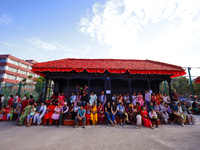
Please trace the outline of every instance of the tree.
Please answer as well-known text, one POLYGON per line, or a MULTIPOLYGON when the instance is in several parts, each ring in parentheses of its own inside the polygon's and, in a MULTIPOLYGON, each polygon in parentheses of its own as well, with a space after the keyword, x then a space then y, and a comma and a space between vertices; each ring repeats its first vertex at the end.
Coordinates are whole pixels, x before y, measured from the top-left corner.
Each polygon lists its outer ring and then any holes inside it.
POLYGON ((43 84, 45 81, 44 77, 40 76, 37 80, 36 82, 35 89, 36 93, 41 93, 42 92, 42 88, 43 84))
POLYGON ((28 78, 30 79, 34 76, 31 75, 29 75, 28 78))
POLYGON ((184 77, 179 77, 177 78, 173 78, 172 81, 172 88, 175 89, 176 89, 177 93, 181 95, 191 94, 189 93, 191 93, 190 88, 190 83, 188 78, 184 77))

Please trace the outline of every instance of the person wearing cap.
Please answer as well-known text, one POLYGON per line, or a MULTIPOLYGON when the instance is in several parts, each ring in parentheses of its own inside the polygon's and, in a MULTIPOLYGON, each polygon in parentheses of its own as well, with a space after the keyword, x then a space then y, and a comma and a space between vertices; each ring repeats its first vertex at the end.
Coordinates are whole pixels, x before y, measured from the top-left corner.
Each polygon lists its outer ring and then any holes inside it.
POLYGON ((66 119, 68 114, 69 106, 67 106, 67 102, 64 102, 64 105, 61 109, 59 121, 59 123, 58 127, 62 126, 61 125, 62 119, 64 117, 66 121, 66 119))

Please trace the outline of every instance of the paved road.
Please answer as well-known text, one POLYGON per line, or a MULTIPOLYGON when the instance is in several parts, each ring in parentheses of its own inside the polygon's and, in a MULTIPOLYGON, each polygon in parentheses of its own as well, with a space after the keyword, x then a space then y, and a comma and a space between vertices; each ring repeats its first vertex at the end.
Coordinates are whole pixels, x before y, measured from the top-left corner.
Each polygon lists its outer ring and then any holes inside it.
POLYGON ((184 128, 179 125, 161 125, 157 128, 153 130, 148 128, 143 127, 142 129, 135 129, 135 126, 129 126, 121 127, 117 125, 114 127, 110 127, 103 125, 93 126, 89 126, 84 129, 80 127, 76 129, 69 127, 64 126, 59 128, 55 126, 48 127, 40 126, 33 126, 29 128, 24 126, 20 127, 14 125, 14 122, 0 122, 0 150, 33 150, 38 149, 49 150, 54 149, 61 150, 79 150, 77 149, 86 150, 128 150, 132 149, 137 150, 200 150, 200 116, 195 116, 197 120, 197 125, 186 125, 184 128))

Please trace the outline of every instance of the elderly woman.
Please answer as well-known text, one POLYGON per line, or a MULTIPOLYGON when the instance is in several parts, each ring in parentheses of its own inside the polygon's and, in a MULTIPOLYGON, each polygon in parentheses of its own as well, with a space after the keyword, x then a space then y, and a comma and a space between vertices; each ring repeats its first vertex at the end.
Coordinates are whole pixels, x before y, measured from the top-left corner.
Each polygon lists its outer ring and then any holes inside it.
POLYGON ((139 91, 137 97, 138 101, 136 101, 140 103, 140 106, 144 106, 142 105, 144 104, 143 97, 139 91))
POLYGON ((90 103, 90 107, 91 105, 92 107, 94 102, 96 106, 97 104, 97 96, 98 95, 94 94, 94 92, 91 92, 89 103, 90 103))

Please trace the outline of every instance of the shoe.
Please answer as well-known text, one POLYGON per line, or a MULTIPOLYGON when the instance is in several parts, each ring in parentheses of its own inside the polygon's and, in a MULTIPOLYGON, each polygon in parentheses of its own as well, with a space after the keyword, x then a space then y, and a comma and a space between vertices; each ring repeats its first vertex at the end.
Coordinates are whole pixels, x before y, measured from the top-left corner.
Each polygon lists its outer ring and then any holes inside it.
POLYGON ((123 124, 122 123, 119 125, 123 127, 123 124))
POLYGON ((123 125, 126 125, 124 122, 123 125))
POLYGON ((193 125, 196 125, 196 123, 193 123, 193 125))
POLYGON ((46 126, 46 124, 43 125, 46 126))
POLYGON ((158 128, 158 125, 156 125, 156 128, 158 128))
POLYGON ((138 129, 138 127, 135 128, 138 129))
POLYGON ((81 127, 84 128, 85 128, 85 126, 81 127))
POLYGON ((73 127, 76 128, 79 126, 77 125, 75 126, 73 127))
POLYGON ((58 125, 58 127, 61 127, 63 125, 58 125))
POLYGON ((47 125, 50 127, 51 125, 52 124, 47 125))
POLYGON ((138 128, 141 129, 141 127, 138 128))
POLYGON ((192 125, 192 123, 188 123, 191 125, 192 125))
POLYGON ((184 127, 184 124, 181 124, 182 127, 184 127))

